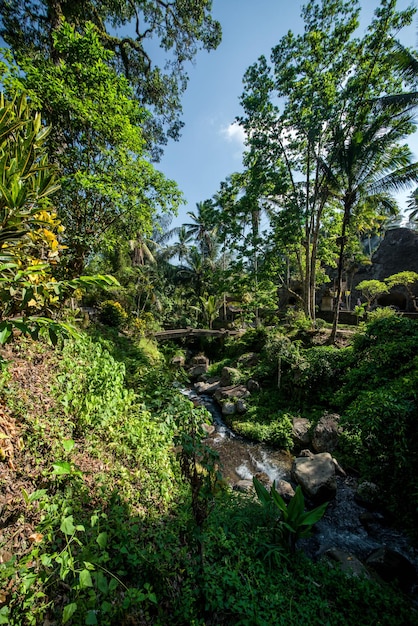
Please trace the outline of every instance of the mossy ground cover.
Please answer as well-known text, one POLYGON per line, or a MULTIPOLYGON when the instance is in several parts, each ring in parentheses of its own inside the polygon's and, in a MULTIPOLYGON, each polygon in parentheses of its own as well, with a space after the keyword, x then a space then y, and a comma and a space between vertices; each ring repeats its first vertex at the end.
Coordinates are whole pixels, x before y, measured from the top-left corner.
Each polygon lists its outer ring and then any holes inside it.
POLYGON ((20 339, 2 350, 7 365, 3 369, 0 422, 2 457, 0 467, 2 521, 0 535, 0 623, 16 626, 49 624, 154 625, 299 624, 415 624, 417 616, 409 602, 397 589, 360 579, 350 578, 324 564, 314 564, 299 553, 291 555, 274 542, 273 522, 254 499, 233 493, 215 478, 209 492, 202 490, 193 498, 193 485, 182 476, 176 445, 180 431, 206 418, 204 410, 196 408, 174 389, 163 362, 138 344, 127 351, 131 378, 128 386, 120 349, 109 335, 105 342, 85 337, 54 349, 42 344, 20 339), (205 510, 200 522, 196 516, 196 503, 205 510), (140 366, 135 374, 135 353, 140 366))

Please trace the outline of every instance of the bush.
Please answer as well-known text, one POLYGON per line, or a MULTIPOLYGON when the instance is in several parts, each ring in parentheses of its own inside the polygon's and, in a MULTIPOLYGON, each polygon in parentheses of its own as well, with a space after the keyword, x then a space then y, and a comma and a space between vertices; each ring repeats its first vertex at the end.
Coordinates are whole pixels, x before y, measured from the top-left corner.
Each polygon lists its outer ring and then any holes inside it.
POLYGON ((352 457, 364 475, 381 485, 385 492, 387 506, 401 518, 407 519, 411 526, 416 524, 417 507, 416 494, 418 489, 418 355, 418 324, 412 320, 391 315, 377 318, 366 324, 364 333, 356 337, 352 349, 348 353, 347 370, 342 379, 343 384, 334 397, 341 412, 347 446, 352 457))
POLYGON ((119 302, 112 300, 107 300, 101 304, 99 317, 100 321, 104 324, 115 328, 119 328, 123 326, 127 321, 128 317, 127 313, 119 302))

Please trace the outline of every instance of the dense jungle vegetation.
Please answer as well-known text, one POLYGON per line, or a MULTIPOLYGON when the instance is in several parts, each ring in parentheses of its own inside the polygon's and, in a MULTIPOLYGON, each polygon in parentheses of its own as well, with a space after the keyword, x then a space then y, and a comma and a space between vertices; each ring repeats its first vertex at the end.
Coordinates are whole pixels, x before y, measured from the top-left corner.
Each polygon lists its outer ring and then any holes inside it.
POLYGON ((342 466, 379 486, 392 521, 416 543, 418 508, 418 322, 388 308, 373 308, 378 297, 396 288, 404 293, 410 311, 416 311, 417 274, 409 270, 358 286, 364 302, 351 302, 351 280, 400 213, 393 195, 398 189, 410 189, 410 228, 416 228, 418 167, 406 141, 415 128, 417 57, 401 43, 402 27, 411 23, 415 10, 397 11, 395 0, 381 0, 365 35, 358 37, 358 2, 310 0, 303 9, 304 36, 289 32, 271 52, 271 67, 263 56, 245 73, 241 123, 247 136, 242 172, 232 173, 211 198, 200 202, 181 228, 170 230, 170 218, 182 204, 182 192, 158 170, 156 162, 166 142, 180 135, 181 94, 187 83, 187 66, 199 48, 215 49, 221 41, 221 26, 212 18, 210 0, 163 2, 67 2, 58 0, 0 1, 0 33, 6 45, 1 58, 0 153, 0 623, 15 626, 56 624, 257 625, 408 625, 417 623, 417 610, 398 584, 348 575, 324 561, 315 562, 283 540, 294 528, 295 501, 283 509, 280 521, 262 497, 234 492, 224 479, 218 457, 204 439, 210 414, 178 391, 190 383, 185 369, 173 366, 173 357, 187 357, 186 345, 156 343, 155 332, 168 328, 226 326, 240 331, 235 337, 202 339, 199 349, 212 360, 208 376, 218 376, 226 365, 235 368, 236 382, 257 381, 245 413, 230 417, 230 425, 238 433, 292 453, 292 418, 308 417, 313 426, 326 411, 339 413, 343 430, 336 456, 342 466), (317 295, 328 283, 334 302, 332 324, 318 318, 317 295), (146 47, 149 37, 157 37, 170 62, 164 69, 155 64, 146 47), (358 323, 341 334, 340 302, 353 311, 358 323), (135 23, 135 34, 115 35, 135 23), (288 300, 279 308, 280 294, 288 300))

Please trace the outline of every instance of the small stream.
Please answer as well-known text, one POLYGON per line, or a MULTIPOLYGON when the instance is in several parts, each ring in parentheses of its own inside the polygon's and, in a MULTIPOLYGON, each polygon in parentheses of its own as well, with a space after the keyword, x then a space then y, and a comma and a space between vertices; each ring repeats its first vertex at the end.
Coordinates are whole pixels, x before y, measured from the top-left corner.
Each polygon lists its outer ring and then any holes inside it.
MULTIPOLYGON (((330 548, 336 548, 350 554, 363 561, 374 551, 383 546, 395 551, 404 556, 415 568, 418 576, 418 551, 411 546, 406 536, 399 531, 391 527, 383 513, 378 511, 371 512, 356 502, 355 497, 356 480, 352 477, 337 477, 337 493, 335 499, 330 502, 323 518, 315 525, 313 536, 298 543, 308 556, 316 560, 330 548)), ((289 453, 271 448, 263 444, 251 442, 237 435, 224 424, 221 413, 214 399, 206 394, 198 395, 194 390, 182 390, 191 400, 205 406, 212 415, 215 432, 208 437, 208 442, 219 454, 223 476, 231 486, 242 480, 251 480, 253 476, 262 473, 266 474, 271 482, 282 480, 291 481, 290 475, 293 457, 289 453)), ((418 586, 416 583, 412 591, 414 604, 418 607, 418 586)))
POLYGON ((191 390, 186 390, 188 397, 202 405, 211 413, 216 432, 208 437, 211 446, 218 452, 221 463, 223 477, 232 486, 240 480, 252 480, 254 475, 262 473, 266 474, 271 482, 283 479, 289 481, 292 458, 288 453, 270 448, 263 444, 251 442, 237 435, 224 424, 220 411, 212 397, 204 394, 200 395, 191 390))

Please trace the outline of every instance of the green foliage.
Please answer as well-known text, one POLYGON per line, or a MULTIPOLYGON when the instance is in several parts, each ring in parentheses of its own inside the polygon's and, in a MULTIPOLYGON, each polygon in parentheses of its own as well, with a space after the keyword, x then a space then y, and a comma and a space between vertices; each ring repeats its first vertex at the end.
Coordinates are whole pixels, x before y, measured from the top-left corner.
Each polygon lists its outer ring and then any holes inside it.
POLYGON ((277 390, 270 389, 254 393, 246 400, 247 410, 243 415, 236 414, 224 417, 228 423, 237 433, 254 441, 262 441, 281 449, 291 449, 292 445, 292 440, 291 436, 293 416, 288 411, 280 409, 281 403, 280 395, 277 390))
POLYGON ((228 338, 225 343, 225 356, 228 358, 236 358, 242 354, 249 352, 260 352, 264 346, 268 335, 267 331, 262 325, 261 327, 248 329, 241 336, 228 338))
POLYGON ((415 461, 418 457, 417 443, 418 405, 417 387, 418 375, 418 326, 415 321, 394 315, 393 311, 389 316, 378 316, 365 325, 365 331, 356 337, 352 349, 348 351, 347 370, 342 379, 342 384, 334 399, 342 413, 342 421, 349 446, 357 464, 365 474, 383 486, 387 495, 386 504, 409 520, 410 525, 416 514, 416 504, 411 494, 416 493, 418 467, 415 461))
POLYGON ((276 527, 281 540, 284 544, 291 552, 295 551, 296 543, 298 539, 310 536, 314 525, 322 518, 328 505, 328 502, 324 503, 312 510, 305 512, 305 503, 303 494, 300 486, 298 485, 293 496, 287 505, 276 489, 274 481, 269 492, 264 486, 256 477, 253 477, 253 483, 259 500, 263 506, 270 511, 272 506, 278 511, 278 517, 276 523, 276 527))
MULTIPOLYGON (((137 100, 153 110, 153 119, 148 121, 147 128, 151 141, 166 144, 165 128, 168 137, 177 138, 182 125, 179 116, 181 112, 180 98, 187 85, 186 64, 195 57, 200 47, 210 51, 219 45, 221 38, 221 26, 211 15, 211 4, 206 0, 199 0, 193 4, 193 10, 186 4, 166 5, 152 5, 138 1, 101 4, 93 0, 87 2, 55 5, 52 9, 45 0, 30 6, 31 18, 17 0, 13 0, 5 5, 2 17, 1 35, 18 59, 30 54, 30 61, 34 64, 42 57, 62 60, 63 47, 53 39, 59 27, 63 22, 75 27, 83 36, 93 27, 107 49, 106 59, 109 65, 114 65, 129 78, 131 88, 136 95, 137 100), (150 39, 159 49, 158 59, 150 51, 150 39)), ((88 57, 91 52, 86 40, 84 46, 84 57, 88 57)), ((70 65, 80 61, 80 57, 66 59, 70 65)), ((96 86, 98 91, 103 87, 100 83, 96 86)), ((101 95, 106 96, 104 85, 101 95)), ((79 66, 80 73, 85 69, 79 66)))
POLYGON ((292 426, 292 417, 289 413, 282 411, 276 411, 263 419, 263 412, 261 407, 254 407, 253 411, 249 411, 242 417, 234 417, 229 421, 233 429, 239 434, 251 440, 264 442, 280 449, 291 449, 293 444, 291 436, 292 426), (252 420, 252 413, 256 414, 252 420))
POLYGON ((357 285, 356 289, 360 291, 367 300, 367 308, 369 309, 378 297, 384 294, 389 293, 389 289, 386 283, 381 281, 375 280, 364 280, 357 285))
POLYGON ((99 317, 101 322, 107 325, 115 328, 119 328, 125 325, 128 319, 128 315, 119 302, 112 300, 107 300, 101 303, 99 317))
POLYGON ((346 349, 340 349, 330 346, 323 345, 301 350, 299 363, 295 365, 288 387, 291 397, 304 404, 304 406, 312 408, 314 404, 328 404, 332 399, 334 393, 340 386, 341 382, 341 378, 344 372, 347 360, 346 349))
POLYGON ((113 65, 114 54, 105 48, 94 25, 86 21, 83 31, 64 21, 50 34, 60 62, 42 55, 35 59, 25 54, 19 55, 20 68, 11 68, 2 78, 13 94, 26 91, 52 127, 50 142, 51 160, 58 164, 61 175, 61 189, 56 197, 57 210, 65 227, 63 239, 67 247, 65 276, 83 273, 88 256, 102 248, 105 238, 114 246, 116 237, 133 238, 138 234, 151 233, 154 213, 175 210, 182 198, 175 183, 166 179, 149 161, 142 130, 148 115, 138 104, 127 79, 117 73, 113 65))

